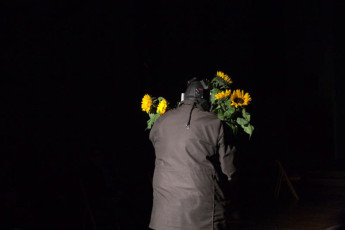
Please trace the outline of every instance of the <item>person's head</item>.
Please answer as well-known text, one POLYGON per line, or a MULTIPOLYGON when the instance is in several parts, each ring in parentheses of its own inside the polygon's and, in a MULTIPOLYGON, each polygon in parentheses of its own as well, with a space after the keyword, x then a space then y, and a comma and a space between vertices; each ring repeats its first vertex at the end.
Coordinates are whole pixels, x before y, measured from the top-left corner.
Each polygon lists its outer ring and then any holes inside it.
POLYGON ((210 93, 208 85, 202 80, 200 82, 197 78, 193 78, 187 82, 187 88, 184 94, 184 99, 196 99, 205 109, 209 109, 206 107, 209 107, 209 101, 210 93))

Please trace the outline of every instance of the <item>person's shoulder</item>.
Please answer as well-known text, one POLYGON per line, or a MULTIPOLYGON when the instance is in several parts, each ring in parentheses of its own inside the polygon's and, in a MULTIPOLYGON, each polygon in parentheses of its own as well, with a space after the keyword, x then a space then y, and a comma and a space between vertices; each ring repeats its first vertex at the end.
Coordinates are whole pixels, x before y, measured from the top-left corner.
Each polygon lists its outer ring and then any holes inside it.
POLYGON ((167 111, 167 112, 160 116, 161 119, 166 119, 168 117, 173 116, 178 113, 179 109, 179 107, 175 108, 173 108, 167 111))
POLYGON ((159 116, 155 122, 155 124, 158 124, 162 122, 169 117, 174 115, 176 112, 177 108, 172 108, 174 109, 171 109, 164 113, 163 115, 159 116))
POLYGON ((197 119, 201 121, 202 121, 203 124, 207 126, 211 125, 212 126, 216 126, 218 127, 222 125, 222 122, 215 113, 209 111, 201 110, 197 110, 197 119))
POLYGON ((200 115, 209 119, 216 120, 220 122, 221 121, 215 113, 213 112, 208 111, 204 110, 199 110, 200 115))

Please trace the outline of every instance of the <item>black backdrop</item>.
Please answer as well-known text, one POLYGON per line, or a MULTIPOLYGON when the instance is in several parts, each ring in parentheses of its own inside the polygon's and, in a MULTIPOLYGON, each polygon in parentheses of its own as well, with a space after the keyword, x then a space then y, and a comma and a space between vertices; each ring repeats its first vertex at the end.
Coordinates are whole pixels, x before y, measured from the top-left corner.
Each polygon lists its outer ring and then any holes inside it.
MULTIPOLYGON (((19 190, 16 200, 31 200, 31 207, 38 213, 34 219, 49 214, 49 210, 56 209, 52 191, 61 190, 70 201, 82 193, 78 181, 82 181, 91 201, 99 199, 106 192, 116 194, 119 209, 127 210, 120 220, 125 220, 134 214, 139 226, 145 226, 148 220, 151 198, 150 178, 153 169, 154 153, 145 130, 147 117, 140 109, 141 98, 146 93, 158 96, 165 96, 170 102, 177 102, 185 88, 186 81, 193 77, 211 77, 220 69, 231 76, 237 85, 250 93, 253 99, 248 109, 252 114, 255 130, 251 140, 245 140, 240 148, 238 163, 240 169, 250 180, 247 185, 261 178, 273 178, 274 159, 279 159, 294 169, 301 171, 324 168, 343 167, 344 151, 342 144, 344 137, 344 94, 342 88, 344 83, 342 13, 343 3, 321 0, 310 3, 299 3, 268 1, 129 1, 121 3, 88 1, 8 3, 3 7, 4 41, 2 49, 1 109, 1 146, 4 178, 11 177, 9 187, 19 190), (110 190, 103 180, 109 180, 116 184, 110 190)), ((76 210, 84 204, 82 199, 79 204, 75 204, 76 210)), ((60 204, 62 210, 73 206, 60 204)), ((262 195, 266 185, 262 183, 262 195)), ((47 223, 55 220, 47 218, 47 223)))

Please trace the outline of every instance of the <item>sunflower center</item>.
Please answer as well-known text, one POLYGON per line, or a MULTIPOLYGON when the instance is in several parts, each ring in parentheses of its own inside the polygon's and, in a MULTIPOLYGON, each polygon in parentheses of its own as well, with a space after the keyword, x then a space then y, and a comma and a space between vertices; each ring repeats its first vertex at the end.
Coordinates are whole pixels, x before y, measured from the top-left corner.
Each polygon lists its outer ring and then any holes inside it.
POLYGON ((234 99, 235 103, 239 104, 243 104, 244 102, 245 101, 241 98, 236 98, 234 99))

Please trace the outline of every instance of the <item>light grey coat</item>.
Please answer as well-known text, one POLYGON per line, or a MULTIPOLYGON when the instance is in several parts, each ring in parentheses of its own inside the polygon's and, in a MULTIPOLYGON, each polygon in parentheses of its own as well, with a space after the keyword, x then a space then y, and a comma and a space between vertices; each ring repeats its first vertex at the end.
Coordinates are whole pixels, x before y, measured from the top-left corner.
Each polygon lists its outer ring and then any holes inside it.
POLYGON ((233 163, 235 148, 231 148, 226 142, 224 136, 224 128, 222 123, 214 113, 204 111, 196 99, 187 99, 177 108, 169 111, 158 119, 153 126, 150 132, 150 139, 155 149, 156 160, 153 181, 153 204, 150 223, 149 227, 157 230, 216 230, 227 229, 226 212, 226 207, 229 202, 224 191, 224 186, 231 177, 235 170, 233 163))

